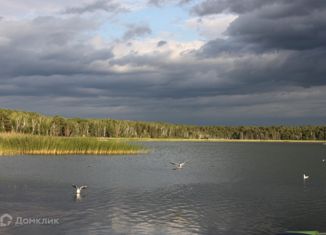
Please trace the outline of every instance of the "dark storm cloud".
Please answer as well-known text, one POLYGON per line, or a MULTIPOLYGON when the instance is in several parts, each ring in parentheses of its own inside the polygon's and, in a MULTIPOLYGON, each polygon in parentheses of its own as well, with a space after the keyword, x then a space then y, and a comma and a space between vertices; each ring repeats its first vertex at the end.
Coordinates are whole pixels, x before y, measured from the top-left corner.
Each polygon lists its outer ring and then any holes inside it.
POLYGON ((123 38, 123 39, 128 40, 137 37, 151 34, 152 32, 151 28, 149 26, 143 25, 128 25, 128 30, 124 33, 123 38))
MULTIPOLYGON (((261 1, 209 0, 195 6, 193 11, 202 16, 224 12, 231 12, 239 15, 228 28, 223 39, 219 38, 207 42, 199 50, 189 49, 182 43, 177 43, 172 39, 168 42, 159 39, 138 41, 133 39, 151 34, 151 29, 145 25, 129 25, 121 40, 96 44, 93 40, 94 33, 100 27, 97 20, 91 17, 80 16, 80 14, 102 10, 109 12, 119 11, 121 7, 112 5, 118 1, 98 1, 88 5, 67 9, 68 15, 57 17, 41 17, 12 21, 5 19, 0 20, 0 102, 8 107, 28 109, 53 114, 53 110, 68 116, 88 116, 151 120, 208 124, 240 124, 257 122, 265 118, 271 122, 284 118, 290 120, 300 120, 309 123, 326 117, 326 81, 324 77, 326 73, 325 22, 325 1, 309 1, 297 0, 261 1), (128 48, 123 47, 128 39, 128 48)), ((168 1, 150 1, 159 5, 168 1)))
POLYGON ((259 49, 274 49, 304 50, 325 47, 326 35, 326 2, 321 0, 304 1, 306 0, 288 1, 284 0, 264 1, 253 0, 239 1, 233 0, 229 1, 215 0, 208 0, 194 8, 198 14, 220 13, 226 10, 239 14, 238 18, 235 19, 228 28, 225 34, 229 37, 229 39, 209 42, 207 46, 214 50, 219 51, 219 47, 223 51, 231 50, 241 48, 246 48, 251 47, 256 50, 259 49), (214 44, 217 48, 212 48, 214 44))
POLYGON ((98 0, 92 3, 80 6, 74 7, 70 7, 64 10, 64 13, 67 14, 82 14, 91 12, 102 11, 111 13, 116 12, 126 11, 127 10, 118 3, 112 0, 98 0))
POLYGON ((239 14, 243 14, 254 11, 260 9, 267 9, 277 15, 282 16, 286 16, 302 14, 306 14, 312 10, 320 8, 325 6, 325 1, 321 0, 308 0, 310 1, 302 0, 267 0, 269 1, 261 0, 205 0, 194 7, 193 11, 199 15, 203 16, 204 15, 216 14, 225 12, 239 14))
POLYGON ((114 56, 110 49, 101 50, 97 50, 86 43, 82 43, 76 39, 83 37, 83 34, 97 27, 96 23, 91 21, 76 17, 64 19, 53 17, 39 17, 27 22, 14 22, 10 21, 6 22, 0 22, 1 26, 1 33, 8 39, 8 43, 4 46, 0 47, 0 62, 1 66, 0 75, 0 79, 4 79, 4 77, 27 76, 35 76, 39 75, 48 76, 59 74, 96 74, 102 72, 91 67, 91 63, 101 60, 106 60, 114 56), (12 30, 13 27, 17 30, 12 30))
POLYGON ((234 68, 223 74, 234 84, 241 84, 241 87, 234 89, 238 92, 242 91, 253 92, 279 89, 283 86, 296 86, 307 87, 325 85, 326 81, 324 78, 326 61, 326 1, 303 1, 305 0, 291 1, 280 0, 272 1, 236 1, 208 0, 199 5, 194 8, 198 14, 204 15, 223 12, 225 11, 234 12, 240 15, 230 25, 226 31, 227 39, 217 39, 209 41, 199 50, 196 53, 199 58, 217 58, 223 56, 230 56, 239 59, 233 64, 234 68), (259 57, 261 61, 252 60, 259 57), (270 60, 271 56, 276 59, 270 60))
POLYGON ((226 33, 234 40, 241 42, 245 45, 246 43, 255 44, 266 49, 278 49, 301 50, 320 48, 325 48, 326 34, 326 1, 324 8, 316 9, 308 14, 289 17, 284 17, 280 18, 277 16, 268 15, 261 11, 255 12, 251 14, 240 15, 234 22, 232 22, 226 33))

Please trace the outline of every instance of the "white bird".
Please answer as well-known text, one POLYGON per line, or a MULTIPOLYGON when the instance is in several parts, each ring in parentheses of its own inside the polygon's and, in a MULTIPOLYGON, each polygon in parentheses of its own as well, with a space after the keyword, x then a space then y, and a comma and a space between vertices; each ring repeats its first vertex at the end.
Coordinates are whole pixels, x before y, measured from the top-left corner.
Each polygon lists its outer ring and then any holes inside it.
POLYGON ((180 162, 176 163, 174 162, 170 162, 170 164, 175 165, 175 169, 182 169, 186 162, 180 162))
POLYGON ((326 160, 324 159, 322 159, 322 162, 325 162, 326 160))
POLYGON ((75 193, 77 194, 75 195, 80 195, 81 191, 81 190, 86 189, 89 187, 84 185, 84 186, 77 187, 79 186, 75 185, 72 185, 72 187, 76 189, 75 193))
POLYGON ((307 175, 303 174, 303 179, 305 180, 309 178, 309 176, 307 175))

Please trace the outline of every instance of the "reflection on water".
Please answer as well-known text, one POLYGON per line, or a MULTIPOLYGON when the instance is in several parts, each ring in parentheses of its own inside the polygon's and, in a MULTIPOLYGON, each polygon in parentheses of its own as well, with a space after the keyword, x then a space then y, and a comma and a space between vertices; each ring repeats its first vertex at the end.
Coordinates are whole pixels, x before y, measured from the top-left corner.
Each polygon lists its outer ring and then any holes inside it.
POLYGON ((15 217, 32 218, 59 218, 60 225, 28 225, 0 228, 0 233, 7 234, 224 234, 228 235, 261 234, 270 234, 289 229, 314 229, 326 231, 326 225, 324 219, 326 215, 326 168, 321 162, 325 149, 322 145, 289 144, 195 143, 147 143, 153 150, 152 154, 141 156, 76 156, 66 157, 34 156, 0 158, 0 214, 8 213, 15 217), (88 184, 88 191, 76 196, 71 189, 71 184, 88 184), (183 169, 172 171, 170 162, 184 161, 188 162, 183 169), (302 176, 303 172, 309 172, 310 179, 303 183, 302 176))
POLYGON ((76 202, 80 202, 84 199, 82 198, 85 198, 85 196, 80 194, 75 194, 73 197, 74 201, 76 202))

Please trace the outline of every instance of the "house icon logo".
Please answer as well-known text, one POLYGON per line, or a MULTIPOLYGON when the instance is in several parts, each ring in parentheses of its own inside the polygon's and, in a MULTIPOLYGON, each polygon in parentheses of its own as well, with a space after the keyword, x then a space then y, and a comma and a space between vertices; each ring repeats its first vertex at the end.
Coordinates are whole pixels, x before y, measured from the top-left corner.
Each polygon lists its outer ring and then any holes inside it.
POLYGON ((13 218, 10 214, 3 214, 0 218, 0 227, 5 227, 9 226, 12 222, 13 218))

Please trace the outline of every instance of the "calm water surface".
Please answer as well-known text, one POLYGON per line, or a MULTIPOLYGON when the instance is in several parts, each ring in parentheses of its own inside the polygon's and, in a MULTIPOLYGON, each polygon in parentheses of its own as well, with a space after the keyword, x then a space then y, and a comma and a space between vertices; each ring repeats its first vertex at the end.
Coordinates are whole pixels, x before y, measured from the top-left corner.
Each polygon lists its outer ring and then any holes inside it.
POLYGON ((202 143, 172 142, 164 143, 144 143, 153 150, 150 154, 135 156, 34 156, 0 157, 0 216, 7 212, 14 218, 59 218, 59 225, 12 225, 0 228, 0 234, 142 234, 211 234, 218 235, 271 234, 290 229, 314 229, 326 232, 326 163, 321 162, 326 156, 326 147, 320 144, 240 143, 202 143), (87 184, 89 188, 82 198, 75 198, 70 184, 87 184), (189 161, 183 170, 173 170, 169 161, 189 161), (302 173, 310 175, 309 181, 303 183, 302 173))

